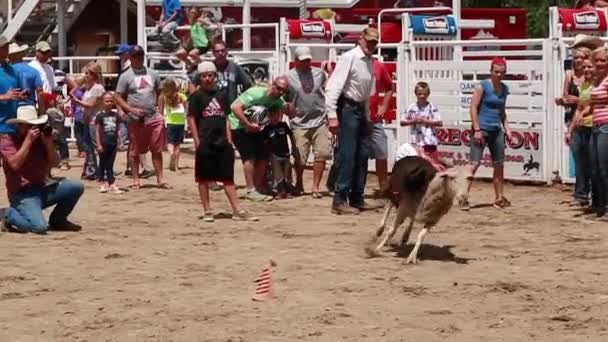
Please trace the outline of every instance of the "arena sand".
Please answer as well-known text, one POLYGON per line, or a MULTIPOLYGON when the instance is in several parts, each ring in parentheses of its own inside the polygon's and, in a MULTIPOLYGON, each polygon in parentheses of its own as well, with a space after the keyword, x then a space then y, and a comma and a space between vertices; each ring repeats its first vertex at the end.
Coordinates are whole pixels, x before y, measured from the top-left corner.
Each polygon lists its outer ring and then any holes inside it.
MULTIPOLYGON (((428 237, 421 251, 421 263, 413 266, 402 264, 408 251, 388 250, 384 258, 366 259, 362 250, 380 219, 380 211, 354 216, 330 215, 330 198, 313 199, 309 196, 260 204, 244 202, 243 206, 262 217, 259 223, 219 220, 212 224, 203 224, 192 172, 193 158, 185 153, 182 164, 187 167, 175 173, 166 171, 174 190, 169 191, 148 187, 120 195, 99 194, 91 181, 72 219, 84 225, 82 233, 52 233, 47 236, 0 234, 0 341, 207 341, 212 342, 321 341, 608 341, 608 224, 575 217, 577 211, 559 203, 569 199, 569 193, 553 187, 507 186, 507 193, 514 206, 503 211, 482 205, 466 213, 454 209, 428 237), (278 263, 273 274, 276 299, 260 303, 251 300, 255 287, 253 281, 270 258, 278 263)), ((493 193, 490 183, 477 183, 472 204, 491 203, 493 193)), ((211 194, 216 209, 228 209, 222 191, 211 194)), ((54 171, 56 176, 79 177, 80 168, 66 172, 54 171)), ((124 154, 119 155, 117 169, 124 170, 124 154)), ((240 163, 236 171, 239 184, 243 184, 240 163)), ((123 176, 118 179, 121 186, 129 183, 123 176)))

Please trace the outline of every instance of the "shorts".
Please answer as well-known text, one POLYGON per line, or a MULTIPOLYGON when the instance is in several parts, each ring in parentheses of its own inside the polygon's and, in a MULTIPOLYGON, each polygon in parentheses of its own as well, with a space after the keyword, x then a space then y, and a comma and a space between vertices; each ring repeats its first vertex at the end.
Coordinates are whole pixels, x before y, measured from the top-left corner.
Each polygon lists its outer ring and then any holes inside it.
POLYGON ((477 144, 471 135, 470 156, 470 161, 474 164, 479 163, 482 159, 484 150, 486 146, 489 148, 494 165, 503 165, 505 157, 505 135, 502 130, 490 131, 481 130, 483 138, 482 144, 477 144))
POLYGON ((159 115, 158 117, 143 123, 131 123, 128 125, 129 139, 130 142, 129 147, 129 151, 131 155, 140 155, 149 151, 153 153, 160 153, 165 149, 166 141, 166 130, 163 117, 159 115))
POLYGON ((254 132, 256 133, 249 132, 244 129, 231 130, 234 144, 239 153, 240 157, 243 162, 248 161, 261 161, 268 160, 268 152, 265 143, 264 135, 260 132, 254 132))
POLYGON ((203 145, 202 144, 196 152, 195 167, 195 179, 197 183, 218 182, 228 185, 234 184, 234 149, 229 145, 214 147, 203 145))
POLYGON ((386 160, 388 155, 387 150, 387 136, 384 130, 382 123, 374 123, 373 128, 371 134, 368 139, 370 148, 370 159, 382 160, 386 160))
POLYGON ((331 157, 331 150, 328 126, 324 124, 314 128, 298 128, 293 130, 296 146, 295 146, 299 153, 300 161, 299 159, 300 165, 305 165, 308 159, 311 147, 314 157, 314 162, 323 161, 328 161, 331 157))
POLYGON ((172 145, 181 144, 184 142, 185 129, 185 126, 183 125, 168 124, 167 127, 167 140, 168 144, 174 144, 172 145))

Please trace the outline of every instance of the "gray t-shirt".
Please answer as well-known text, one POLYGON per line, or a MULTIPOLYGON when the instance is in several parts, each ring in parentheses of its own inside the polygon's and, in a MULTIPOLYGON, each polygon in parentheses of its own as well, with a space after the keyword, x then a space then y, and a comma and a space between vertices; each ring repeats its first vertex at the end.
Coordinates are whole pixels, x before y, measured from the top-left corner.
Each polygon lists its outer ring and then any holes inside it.
POLYGON ((157 91, 160 81, 158 74, 149 68, 145 68, 137 70, 131 68, 124 71, 119 77, 116 88, 116 92, 127 95, 127 100, 128 104, 143 109, 145 113, 145 118, 148 119, 155 117, 158 112, 157 105, 157 91))
POLYGON ((287 73, 290 88, 288 97, 288 101, 295 103, 296 115, 291 121, 292 128, 296 129, 300 128, 305 129, 320 127, 326 121, 325 106, 325 97, 323 88, 327 77, 325 73, 322 69, 313 66, 309 72, 299 72, 294 68, 287 73))

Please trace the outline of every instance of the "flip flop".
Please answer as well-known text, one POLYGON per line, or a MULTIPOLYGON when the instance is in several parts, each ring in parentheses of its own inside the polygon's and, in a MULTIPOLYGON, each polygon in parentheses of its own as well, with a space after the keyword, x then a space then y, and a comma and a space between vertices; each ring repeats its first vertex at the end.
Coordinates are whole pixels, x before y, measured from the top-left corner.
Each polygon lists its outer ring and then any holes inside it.
POLYGON ((136 184, 131 184, 127 186, 128 189, 135 190, 139 190, 141 187, 142 186, 138 183, 134 183, 136 184))
POLYGON ((157 187, 160 189, 164 189, 166 190, 173 189, 173 187, 171 187, 168 183, 165 182, 157 184, 157 187))

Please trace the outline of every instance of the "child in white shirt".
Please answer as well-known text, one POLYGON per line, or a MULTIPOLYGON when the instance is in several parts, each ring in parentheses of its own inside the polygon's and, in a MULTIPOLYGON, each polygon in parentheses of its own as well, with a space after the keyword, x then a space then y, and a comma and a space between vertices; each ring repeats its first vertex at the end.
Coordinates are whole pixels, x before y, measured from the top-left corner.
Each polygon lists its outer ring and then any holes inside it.
POLYGON ((436 135, 436 128, 442 126, 441 116, 436 106, 435 106, 427 100, 430 95, 430 86, 425 82, 418 82, 415 88, 415 94, 417 98, 417 102, 410 105, 406 111, 401 114, 400 121, 401 126, 411 126, 410 134, 411 138, 410 142, 417 150, 419 155, 425 157, 431 161, 436 168, 441 169, 445 169, 439 160, 438 145, 438 139, 436 135))

